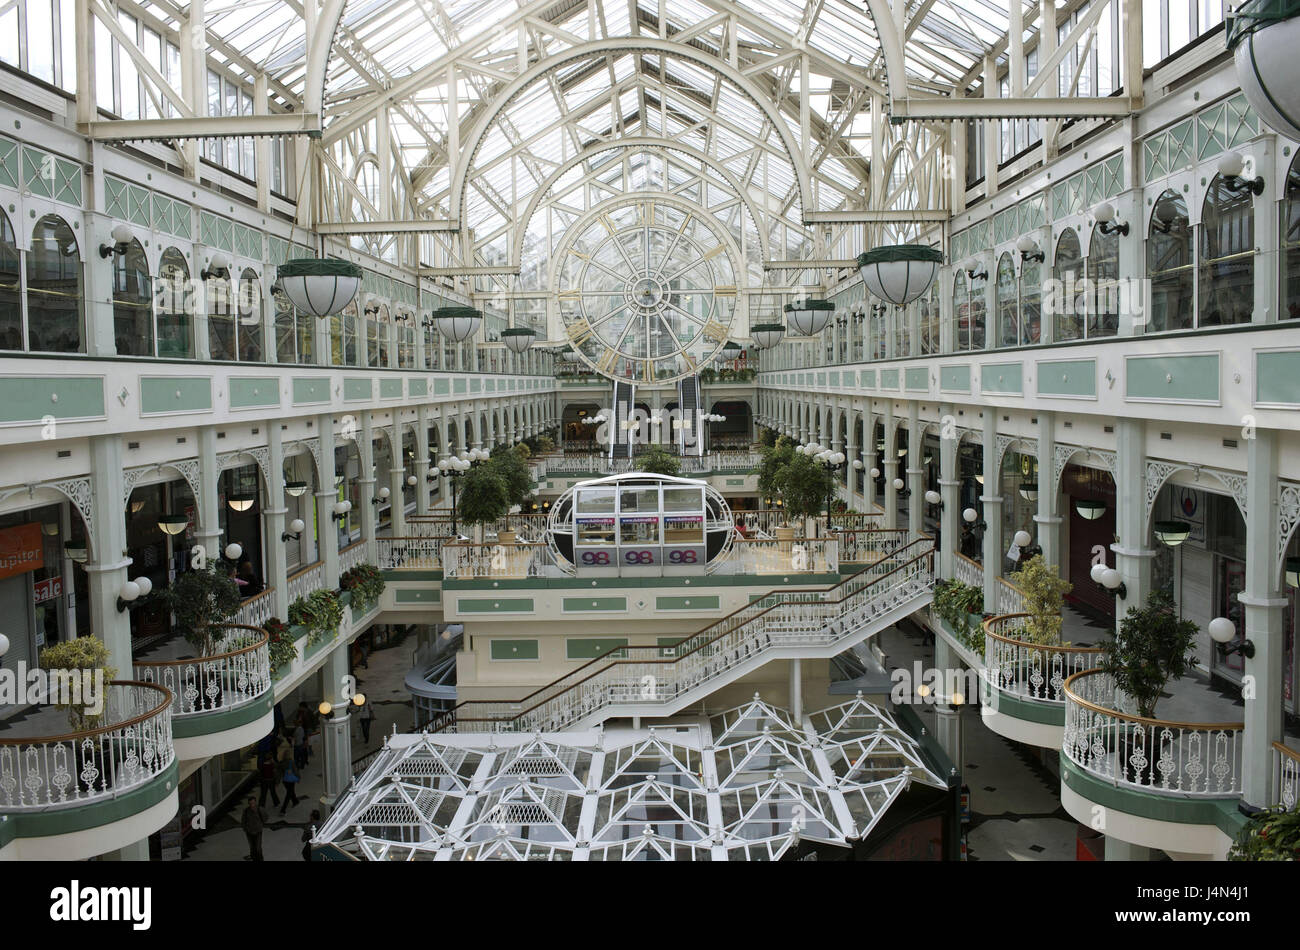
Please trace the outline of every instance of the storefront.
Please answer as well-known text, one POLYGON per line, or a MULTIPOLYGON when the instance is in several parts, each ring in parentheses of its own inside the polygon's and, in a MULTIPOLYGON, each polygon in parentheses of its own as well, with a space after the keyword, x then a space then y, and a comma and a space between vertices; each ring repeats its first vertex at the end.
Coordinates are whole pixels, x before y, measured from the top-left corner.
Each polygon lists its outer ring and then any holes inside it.
POLYGON ((1072 464, 1066 466, 1062 474, 1062 514, 1067 523, 1068 567, 1067 578, 1074 587, 1066 597, 1067 601, 1085 612, 1111 623, 1115 620, 1116 600, 1113 594, 1093 581, 1090 572, 1097 556, 1104 557, 1108 565, 1115 566, 1115 555, 1110 549, 1115 539, 1116 499, 1115 484, 1109 473, 1102 470, 1072 464))

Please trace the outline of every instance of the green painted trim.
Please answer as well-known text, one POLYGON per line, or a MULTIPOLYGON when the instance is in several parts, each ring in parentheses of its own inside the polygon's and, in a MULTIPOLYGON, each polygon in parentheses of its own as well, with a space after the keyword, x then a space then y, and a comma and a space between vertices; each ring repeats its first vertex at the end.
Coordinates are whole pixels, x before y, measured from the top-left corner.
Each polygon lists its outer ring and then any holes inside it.
POLYGON ((606 597, 593 599, 578 597, 567 597, 562 599, 562 612, 621 611, 627 611, 627 597, 606 597))
POLYGON ((689 597, 656 597, 655 608, 660 611, 687 610, 715 610, 720 609, 720 597, 715 595, 694 595, 689 597))
POLYGON ((876 384, 877 374, 875 369, 862 369, 859 374, 861 381, 860 385, 865 388, 876 388, 876 384))
POLYGON ((568 638, 566 642, 566 660, 588 660, 605 655, 628 646, 628 640, 624 638, 568 638))
POLYGON ((105 414, 104 377, 7 376, 0 378, 0 424, 15 423, 39 423, 46 415, 61 420, 104 418, 105 414))
POLYGON ((990 363, 983 366, 980 379, 982 393, 989 394, 1023 395, 1023 363, 990 363))
MULTIPOLYGON (((1004 691, 998 690, 996 712, 1017 720, 1061 727, 1064 727, 1064 703, 1052 705, 1030 701, 1004 691)), ((981 679, 982 689, 996 689, 981 679)), ((989 702, 982 704, 989 707, 989 702)))
POLYGON ((1206 354, 1170 356, 1130 356, 1125 358, 1125 397, 1132 400, 1145 400, 1191 402, 1216 405, 1220 399, 1220 360, 1217 354, 1206 354))
POLYGON ((140 376, 140 415, 151 415, 181 412, 211 411, 212 407, 211 377, 172 377, 140 376))
POLYGON ((450 380, 446 378, 435 378, 434 382, 434 395, 448 395, 450 390, 450 380))
POLYGON ((172 720, 173 738, 191 738, 199 736, 211 735, 240 727, 263 717, 272 711, 274 700, 274 689, 269 689, 260 698, 244 705, 228 710, 217 710, 182 716, 174 716, 172 720))
POLYGON ((402 398, 404 392, 403 381, 399 378, 394 379, 390 378, 380 378, 380 399, 391 399, 402 398))
POLYGON ((899 369, 895 368, 883 369, 880 372, 880 389, 897 390, 900 388, 900 374, 899 369))
POLYGON ((330 402, 330 379, 326 377, 292 377, 292 396, 294 405, 325 403, 330 402))
POLYGON ((441 603, 441 591, 435 588, 399 589, 394 590, 394 603, 399 604, 441 603))
POLYGON ((369 400, 373 398, 373 379, 366 378, 345 377, 343 383, 343 396, 345 401, 369 400))
POLYGON ((441 581, 443 576, 442 569, 388 569, 380 571, 381 575, 387 583, 397 583, 415 581, 441 581))
POLYGON ((489 639, 489 656, 492 661, 502 661, 539 660, 539 641, 535 639, 489 639))
POLYGON ((99 802, 77 802, 38 813, 9 813, 7 824, 17 824, 15 837, 30 838, 46 837, 83 831, 126 819, 143 812, 163 801, 178 788, 178 761, 174 759, 168 768, 148 782, 119 796, 99 802))
POLYGON ((275 377, 230 377, 229 382, 229 407, 233 409, 280 407, 281 397, 279 379, 275 377))
POLYGON ((530 613, 534 611, 534 600, 530 598, 504 598, 496 600, 459 598, 456 604, 456 612, 461 613, 492 613, 497 612, 530 613))
POLYGON ((467 380, 463 377, 459 376, 453 379, 453 389, 456 394, 465 394, 467 391, 467 380))
POLYGON ((1081 398, 1095 398, 1097 394, 1096 381, 1096 359, 1079 360, 1038 360, 1035 365, 1037 380, 1037 394, 1042 395, 1081 398))
POLYGON ((594 589, 700 587, 704 590, 727 587, 757 587, 765 591, 783 586, 806 587, 836 584, 840 579, 839 573, 796 574, 788 575, 764 575, 708 576, 704 578, 698 576, 564 578, 474 579, 445 578, 443 585, 444 591, 521 591, 526 590, 587 591, 594 589))
POLYGON ((1222 802, 1230 803, 1234 811, 1239 795, 1221 799, 1187 798, 1142 792, 1122 785, 1114 785, 1081 769, 1062 753, 1060 760, 1061 783, 1089 801, 1128 814, 1152 820, 1199 825, 1219 825, 1222 818, 1222 802))
POLYGON ((302 652, 303 660, 306 661, 326 651, 337 643, 339 639, 339 631, 335 630, 332 636, 327 636, 317 643, 313 645, 304 645, 302 652))
POLYGON ((410 378, 408 381, 408 392, 411 397, 421 397, 427 395, 428 387, 428 381, 423 378, 410 378))
POLYGON ((948 365, 941 365, 939 369, 939 387, 941 392, 948 392, 968 394, 971 392, 971 368, 969 364, 952 364, 948 365))
POLYGON ((927 366, 905 368, 904 379, 905 390, 912 391, 929 392, 929 374, 927 366))

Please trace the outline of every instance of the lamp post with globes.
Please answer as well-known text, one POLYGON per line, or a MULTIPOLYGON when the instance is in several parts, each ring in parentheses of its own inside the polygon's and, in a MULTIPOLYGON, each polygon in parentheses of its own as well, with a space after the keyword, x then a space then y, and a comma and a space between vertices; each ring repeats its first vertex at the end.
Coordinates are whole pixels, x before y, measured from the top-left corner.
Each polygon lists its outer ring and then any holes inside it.
POLYGON ((824 468, 830 477, 827 492, 827 501, 826 505, 827 525, 829 530, 835 484, 835 473, 846 465, 846 457, 843 453, 833 451, 815 442, 810 444, 796 447, 795 451, 810 457, 824 468))
POLYGON ((452 496, 451 523, 451 532, 453 537, 458 536, 457 515, 457 480, 489 457, 489 453, 482 449, 468 449, 463 458, 453 455, 438 462, 437 467, 440 473, 450 481, 452 496))

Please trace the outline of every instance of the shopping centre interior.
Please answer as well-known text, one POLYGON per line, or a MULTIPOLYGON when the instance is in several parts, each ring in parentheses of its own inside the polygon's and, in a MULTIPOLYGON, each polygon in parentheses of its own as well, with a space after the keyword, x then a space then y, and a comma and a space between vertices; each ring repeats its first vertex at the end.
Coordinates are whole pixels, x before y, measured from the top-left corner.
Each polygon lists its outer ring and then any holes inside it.
POLYGON ((844 0, 302 0, 12 0, 0 4, 0 860, 647 860, 1172 861, 1270 857, 1263 832, 1300 806, 1300 723, 1296 708, 1300 493, 1300 0, 844 0), (249 794, 267 811, 249 832, 249 794))

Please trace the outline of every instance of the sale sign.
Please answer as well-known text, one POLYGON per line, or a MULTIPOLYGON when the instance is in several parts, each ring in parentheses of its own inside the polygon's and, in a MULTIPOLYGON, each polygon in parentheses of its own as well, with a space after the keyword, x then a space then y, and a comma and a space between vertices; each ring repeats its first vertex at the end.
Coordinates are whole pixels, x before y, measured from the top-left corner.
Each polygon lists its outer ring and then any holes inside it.
POLYGON ((33 522, 9 528, 0 529, 0 579, 18 575, 32 571, 44 566, 43 553, 44 549, 41 523, 33 522))
POLYGON ((38 604, 63 596, 63 585, 61 576, 38 582, 34 585, 34 603, 38 604))

